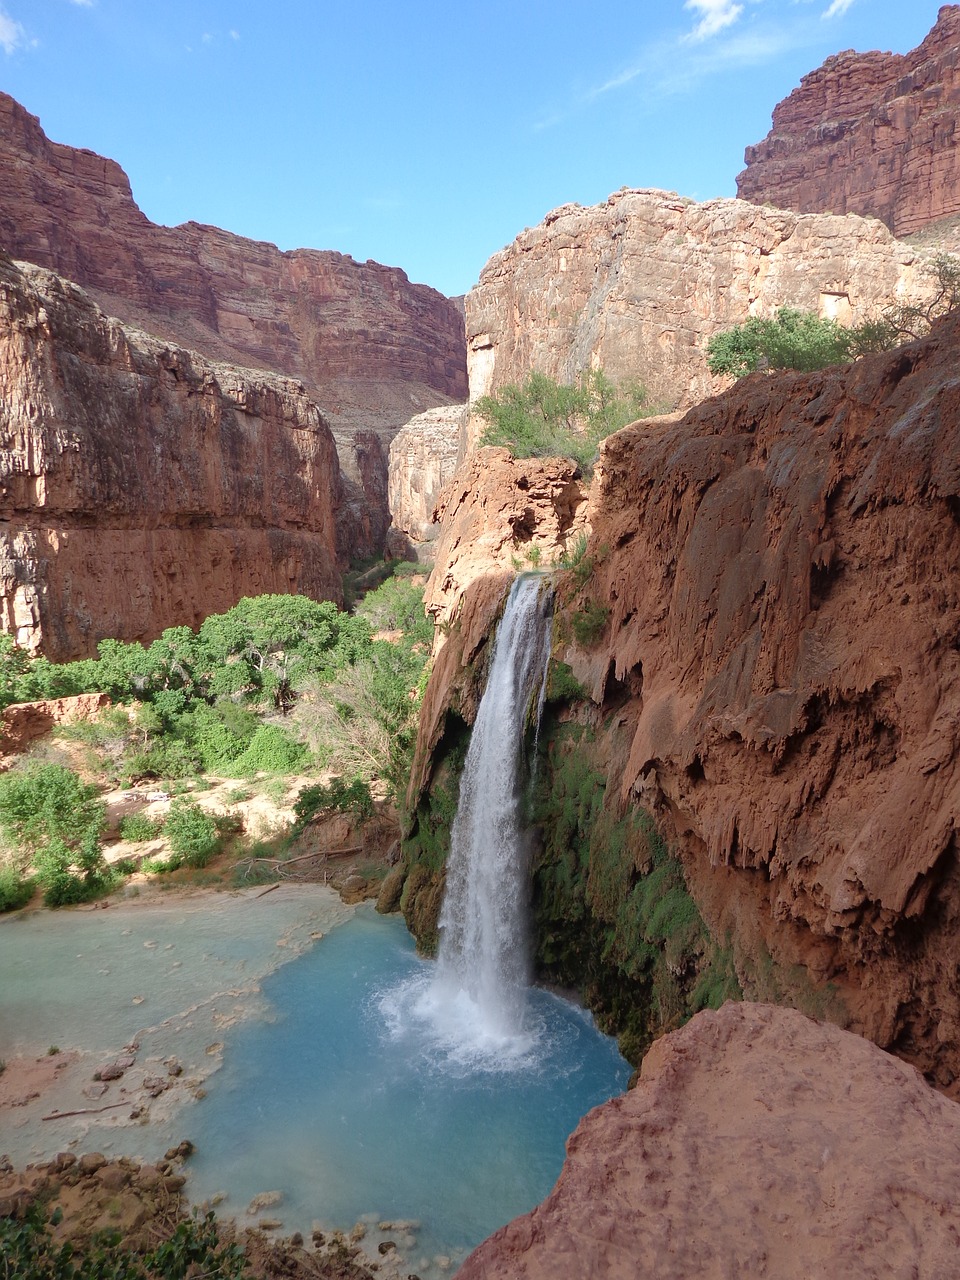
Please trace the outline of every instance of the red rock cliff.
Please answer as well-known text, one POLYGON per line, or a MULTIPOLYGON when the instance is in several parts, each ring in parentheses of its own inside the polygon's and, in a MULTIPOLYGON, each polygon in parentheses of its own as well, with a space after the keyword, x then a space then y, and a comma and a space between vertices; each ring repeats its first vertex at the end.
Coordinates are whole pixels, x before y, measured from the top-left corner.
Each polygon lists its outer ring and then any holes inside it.
POLYGON ((772 129, 762 142, 745 150, 746 169, 736 179, 740 198, 798 211, 873 214, 900 237, 960 211, 960 5, 942 6, 936 25, 918 48, 907 54, 843 52, 830 58, 774 109, 772 129))
MULTIPOLYGON (((810 375, 755 376, 686 413, 630 426, 605 442, 589 502, 590 546, 575 584, 561 578, 560 652, 590 696, 581 715, 597 734, 591 751, 624 804, 652 811, 682 862, 687 883, 715 939, 730 938, 746 993, 791 998, 764 974, 797 975, 851 1028, 904 1055, 950 1093, 960 1088, 960 869, 956 831, 960 802, 960 394, 956 377, 960 317, 954 316, 928 339, 855 365, 810 375), (561 615, 572 607, 606 610, 593 637, 577 648, 561 615)), ((477 648, 476 625, 492 616, 474 564, 458 613, 455 604, 458 547, 471 543, 469 503, 477 534, 488 528, 491 512, 523 507, 524 493, 497 495, 489 467, 457 509, 456 538, 443 540, 431 584, 435 607, 460 620, 446 645, 463 649, 463 661, 444 651, 427 694, 420 756, 432 749, 443 721, 443 681, 454 687, 477 648)), ((421 757, 415 785, 427 775, 421 757)))
POLYGON ((195 222, 172 228, 152 224, 135 204, 126 174, 115 162, 86 151, 48 141, 37 120, 10 97, 0 93, 0 250, 47 267, 86 287, 107 312, 217 360, 283 372, 302 380, 330 419, 348 475, 364 489, 373 508, 373 541, 386 529, 386 446, 392 433, 416 412, 467 395, 462 313, 457 304, 428 287, 411 283, 403 271, 370 261, 362 265, 339 253, 301 249, 288 252, 195 222), (372 447, 383 456, 372 465, 368 456, 372 447))
POLYGON ((571 1137, 561 1178, 542 1205, 493 1234, 457 1271, 458 1280, 616 1280, 742 1277, 751 1280, 800 1280, 840 1276, 868 1280, 905 1276, 948 1277, 956 1273, 960 1209, 960 1107, 932 1091, 915 1072, 856 1037, 789 1011, 761 1005, 727 1004, 659 1041, 647 1055, 637 1088, 589 1113, 571 1137))
POLYGON ((100 638, 150 639, 167 626, 198 623, 208 614, 226 609, 243 596, 269 592, 301 592, 314 598, 338 599, 337 520, 341 503, 340 474, 333 440, 320 412, 298 381, 216 363, 110 319, 76 286, 43 269, 0 257, 0 625, 26 646, 59 660, 91 653, 100 638))

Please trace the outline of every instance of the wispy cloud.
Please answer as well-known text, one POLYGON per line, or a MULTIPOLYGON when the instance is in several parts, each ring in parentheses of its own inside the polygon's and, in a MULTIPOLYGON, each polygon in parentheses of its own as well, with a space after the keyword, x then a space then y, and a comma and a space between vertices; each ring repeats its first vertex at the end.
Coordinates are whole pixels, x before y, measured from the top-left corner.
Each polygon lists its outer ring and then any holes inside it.
POLYGON ((10 55, 27 44, 26 32, 21 24, 8 16, 4 10, 0 8, 0 46, 6 54, 10 55))
POLYGON ((70 0, 71 3, 79 7, 94 7, 95 0, 70 0))
POLYGON ((845 14, 853 4, 854 0, 833 0, 829 7, 820 15, 824 19, 831 19, 845 14))
MULTIPOLYGON (((743 12, 744 5, 733 0, 685 0, 684 9, 689 10, 701 16, 698 24, 686 39, 693 42, 706 40, 734 24, 743 12)), ((834 0, 835 4, 843 0, 834 0)))

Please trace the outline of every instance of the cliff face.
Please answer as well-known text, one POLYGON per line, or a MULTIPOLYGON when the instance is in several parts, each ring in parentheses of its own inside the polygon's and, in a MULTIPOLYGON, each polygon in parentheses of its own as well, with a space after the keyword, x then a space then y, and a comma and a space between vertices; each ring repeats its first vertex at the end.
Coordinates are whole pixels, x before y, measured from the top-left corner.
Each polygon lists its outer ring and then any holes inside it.
POLYGON ((774 109, 771 133, 759 144, 745 149, 746 168, 737 179, 739 197, 799 211, 871 214, 881 219, 898 237, 915 232, 927 224, 960 212, 960 161, 957 148, 960 126, 960 5, 942 6, 936 25, 919 47, 906 55, 846 51, 829 59, 774 109))
POLYGON ((471 400, 524 378, 532 368, 568 383, 582 370, 599 365, 614 379, 639 378, 655 403, 690 405, 718 388, 706 367, 705 350, 709 336, 755 315, 771 315, 782 305, 814 310, 845 323, 857 323, 895 298, 924 295, 929 286, 915 251, 893 240, 882 224, 853 217, 800 215, 726 199, 697 204, 663 191, 622 191, 596 207, 563 206, 490 260, 465 302, 471 400))
POLYGON ((793 1280, 832 1275, 878 1280, 893 1276, 947 1276, 955 1273, 960 1214, 958 1208, 960 1107, 932 1091, 910 1068, 835 1027, 819 1025, 792 1011, 759 1005, 726 1005, 717 1013, 703 1013, 685 1027, 660 1041, 646 1058, 638 1087, 589 1113, 569 1140, 564 1168, 554 1189, 541 1206, 498 1231, 472 1254, 457 1273, 458 1280, 548 1280, 576 1276, 686 1280, 692 1277, 748 1276, 793 1280))
POLYGON ((168 625, 193 624, 251 594, 298 591, 315 598, 340 598, 336 529, 340 506, 340 476, 334 444, 321 413, 296 380, 212 362, 106 317, 81 289, 46 270, 0 258, 0 622, 23 645, 59 660, 90 653, 101 637, 152 638, 168 625))
POLYGON ((338 253, 302 249, 289 252, 193 222, 172 229, 152 224, 134 203, 128 179, 117 163, 88 152, 48 141, 38 121, 7 95, 0 94, 0 250, 54 270, 87 288, 108 313, 219 361, 279 371, 302 380, 332 423, 346 473, 367 497, 369 528, 354 531, 358 551, 382 539, 386 524, 386 447, 393 432, 416 412, 466 395, 463 325, 459 307, 432 289, 410 283, 403 271, 371 262, 360 264, 338 253), (373 447, 381 456, 374 467, 367 456, 373 447))
POLYGON ((464 404, 432 408, 413 418, 400 429, 390 444, 388 470, 388 503, 392 523, 387 546, 393 554, 405 558, 411 554, 421 561, 432 559, 440 526, 433 521, 433 513, 442 489, 453 477, 463 453, 467 408, 464 404))
MULTIPOLYGON (((551 756, 548 792, 570 800, 554 817, 547 794, 544 852, 534 874, 543 966, 602 990, 620 983, 612 1011, 642 997, 655 1013, 638 1034, 642 1042, 706 1000, 705 961, 718 983, 721 973, 677 886, 676 926, 647 919, 646 877, 670 872, 642 814, 654 815, 716 948, 728 948, 743 992, 827 1014, 914 1062, 948 1093, 960 1086, 960 921, 956 815, 960 810, 960 596, 960 402, 956 376, 960 318, 952 317, 928 339, 852 366, 809 375, 755 376, 686 413, 629 427, 606 441, 589 501, 590 544, 577 565, 559 576, 554 653, 572 669, 551 697, 568 745, 551 756), (584 939, 594 920, 596 954, 560 954, 566 938, 584 939), (644 969, 660 948, 664 969, 644 969), (597 801, 582 802, 588 780, 597 801)), ((451 728, 470 718, 484 636, 493 612, 478 569, 456 608, 455 572, 439 558, 431 583, 433 605, 454 621, 427 695, 414 802, 429 789, 451 728)), ((487 529, 490 511, 523 498, 495 493, 489 467, 459 510, 458 546, 487 529)), ((427 811, 421 802, 408 845, 412 865, 420 858, 427 811)))

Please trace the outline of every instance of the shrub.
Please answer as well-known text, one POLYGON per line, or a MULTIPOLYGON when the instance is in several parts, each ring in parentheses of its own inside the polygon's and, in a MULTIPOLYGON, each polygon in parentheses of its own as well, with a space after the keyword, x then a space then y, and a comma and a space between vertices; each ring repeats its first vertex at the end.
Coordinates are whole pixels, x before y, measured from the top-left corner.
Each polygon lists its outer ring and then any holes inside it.
POLYGON ((31 762, 0 776, 0 831, 17 849, 33 854, 52 840, 59 840, 70 850, 78 851, 90 837, 96 842, 103 828, 105 811, 94 786, 83 783, 76 773, 60 764, 31 762))
POLYGON ((507 446, 515 457, 565 456, 573 458, 582 468, 589 468, 600 440, 628 423, 651 414, 644 388, 634 381, 618 387, 599 369, 582 373, 574 385, 560 384, 541 373, 531 372, 523 385, 509 384, 494 395, 481 397, 473 407, 489 424, 480 437, 480 444, 507 446))
POLYGON ((577 643, 582 647, 588 646, 595 641, 603 630, 609 617, 610 611, 608 607, 591 600, 586 600, 570 617, 571 624, 577 643))
POLYGON ((336 811, 351 813, 361 821, 373 815, 373 799, 368 783, 357 776, 348 783, 342 778, 333 778, 329 784, 317 784, 303 788, 296 799, 294 809, 297 827, 301 829, 316 817, 324 813, 336 811))
POLYGON ((163 820, 151 818, 144 813, 129 814, 120 820, 119 829, 121 838, 126 841, 137 842, 154 839, 159 835, 163 827, 163 820))
POLYGON ((851 359, 851 334, 831 319, 820 318, 816 313, 785 307, 779 309, 775 318, 752 317, 742 324, 712 336, 707 345, 707 363, 711 373, 731 375, 738 378, 761 369, 791 369, 808 372, 851 359))
POLYGON ((247 748, 232 764, 228 772, 234 776, 249 776, 262 772, 277 774, 289 773, 303 766, 309 757, 309 752, 303 744, 296 741, 278 725, 261 724, 256 730, 247 748))
POLYGON ((32 895, 34 887, 33 880, 24 876, 14 866, 0 866, 0 913, 19 909, 27 903, 32 895))
POLYGON ((220 843, 220 835, 216 820, 193 802, 180 799, 172 803, 163 826, 163 831, 168 840, 177 865, 184 864, 193 868, 202 868, 217 851, 220 843))

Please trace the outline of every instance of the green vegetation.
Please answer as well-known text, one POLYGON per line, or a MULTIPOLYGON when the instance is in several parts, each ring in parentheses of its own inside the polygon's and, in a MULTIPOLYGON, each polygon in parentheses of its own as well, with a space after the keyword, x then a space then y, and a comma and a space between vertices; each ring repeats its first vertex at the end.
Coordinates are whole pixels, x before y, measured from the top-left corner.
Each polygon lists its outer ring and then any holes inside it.
POLYGON ((360 778, 355 778, 348 784, 341 778, 335 778, 328 784, 317 784, 303 788, 298 795, 294 808, 297 827, 301 829, 314 819, 327 813, 340 812, 353 814, 360 821, 370 818, 374 809, 373 798, 368 784, 360 778))
POLYGON ((606 778, 590 761, 590 734, 579 725, 551 723, 541 738, 545 748, 533 804, 533 817, 543 832, 543 847, 533 869, 538 968, 553 980, 580 987, 603 1025, 619 1032, 622 1052, 635 1062, 654 1037, 679 1025, 699 1009, 741 995, 729 952, 712 940, 687 889, 680 864, 666 849, 649 815, 637 808, 620 812, 614 797, 607 794, 606 778))
POLYGON ((778 311, 775 318, 752 317, 742 324, 712 336, 707 346, 707 364, 712 373, 740 378, 759 369, 811 371, 851 359, 851 333, 832 320, 821 318, 817 314, 784 307, 778 311))
MULTIPOLYGON (((47 696, 105 691, 115 704, 90 721, 58 730, 87 753, 83 771, 114 784, 161 779, 171 791, 202 790, 204 773, 229 778, 276 778, 278 802, 284 802, 290 774, 330 767, 340 775, 327 785, 328 801, 366 818, 372 810, 371 782, 379 779, 396 797, 405 790, 433 630, 423 611, 421 583, 406 574, 389 578, 360 601, 352 614, 299 597, 269 596, 243 600, 225 614, 209 616, 199 628, 171 627, 150 645, 104 640, 95 659, 63 664, 29 656, 6 636, 0 636, 0 705, 47 696)), ((112 887, 116 876, 106 868, 100 844, 105 812, 97 788, 60 763, 28 758, 0 778, 0 911, 23 906, 38 881, 50 906, 82 901, 112 887)), ((146 870, 203 867, 223 843, 223 826, 192 801, 176 800, 162 826, 141 814, 124 818, 119 833, 126 840, 144 840, 163 834, 171 845, 171 857, 142 864, 146 870)))
POLYGON ((44 891, 44 900, 50 907, 85 901, 103 892, 113 882, 103 857, 100 841, 104 823, 104 807, 94 786, 83 783, 77 775, 63 765, 30 761, 0 776, 0 834, 17 854, 6 866, 6 891, 2 896, 7 902, 23 905, 21 900, 27 893, 26 869, 31 865, 44 891))
POLYGON ((125 1245, 119 1232, 100 1232, 85 1242, 57 1242, 52 1231, 62 1221, 58 1210, 51 1217, 35 1202, 22 1217, 0 1217, 0 1250, 5 1276, 19 1280, 184 1280, 188 1277, 216 1277, 220 1280, 242 1280, 247 1273, 245 1256, 239 1244, 223 1242, 214 1214, 196 1215, 178 1224, 169 1237, 145 1252, 137 1252, 125 1245))
POLYGON ((815 313, 784 307, 772 318, 752 317, 742 324, 714 335, 707 344, 707 363, 712 373, 741 377, 761 369, 789 369, 809 371, 853 360, 866 354, 893 349, 900 344, 926 335, 937 319, 960 306, 960 259, 945 253, 937 253, 925 269, 933 284, 933 294, 928 302, 895 302, 858 326, 848 329, 815 313))
POLYGON ((543 374, 531 372, 523 385, 509 384, 494 395, 481 397, 473 407, 490 424, 480 438, 480 444, 507 446, 515 457, 563 456, 572 458, 585 470, 593 463, 600 440, 629 423, 652 413, 644 388, 635 382, 616 385, 598 369, 583 373, 573 385, 560 384, 543 374))

